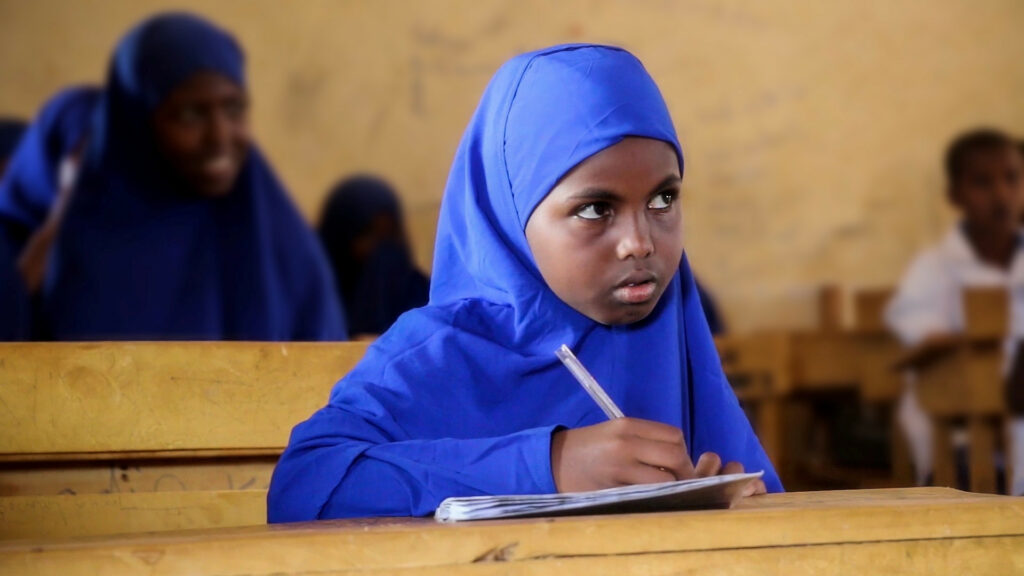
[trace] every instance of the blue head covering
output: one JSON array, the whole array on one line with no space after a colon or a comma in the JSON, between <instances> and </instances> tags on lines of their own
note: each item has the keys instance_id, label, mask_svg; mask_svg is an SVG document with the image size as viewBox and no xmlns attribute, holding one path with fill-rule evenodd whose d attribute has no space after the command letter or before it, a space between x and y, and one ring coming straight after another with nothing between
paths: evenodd
<instances>
[{"instance_id":1,"label":"blue head covering","mask_svg":"<svg viewBox=\"0 0 1024 576\"><path fill-rule=\"evenodd\" d=\"M380 334L386 331L403 312L426 304L429 292L429 280L413 263L404 229L401 206L396 194L387 182L373 176L363 175L348 178L338 183L330 192L318 229L318 233L334 272L336 282L346 310L349 334ZM375 236L372 252L361 262L353 255L353 247L357 239L367 235ZM376 237L375 224L379 217L389 218L393 225L388 237Z\"/></svg>"},{"instance_id":2,"label":"blue head covering","mask_svg":"<svg viewBox=\"0 0 1024 576\"><path fill-rule=\"evenodd\" d=\"M244 87L243 52L231 36L196 16L168 13L142 22L125 36L116 49L90 138L86 160L58 236L43 289L48 335L56 339L187 339L332 340L345 338L342 314L321 249L258 150L251 148L232 190L222 198L205 198L185 189L159 153L151 121L155 109L176 86L198 72L214 72Z\"/></svg>"},{"instance_id":3,"label":"blue head covering","mask_svg":"<svg viewBox=\"0 0 1024 576\"><path fill-rule=\"evenodd\" d=\"M549 439L557 426L578 427L603 422L605 415L553 355L559 344L568 344L627 415L666 423L683 429L691 455L713 450L725 461L741 461L748 470L764 470L769 490L781 490L780 483L725 380L686 260L648 319L626 326L602 326L563 303L543 282L523 232L530 214L564 174L594 154L631 136L659 139L674 146L682 167L682 154L667 108L654 82L637 59L619 48L571 44L522 55L506 63L491 81L457 151L442 204L429 306L407 313L369 349L363 361L333 389L328 405L296 428L274 475L267 503L271 522L342 516L428 514L445 496L553 492Z\"/></svg>"},{"instance_id":4,"label":"blue head covering","mask_svg":"<svg viewBox=\"0 0 1024 576\"><path fill-rule=\"evenodd\" d=\"M0 186L0 218L5 225L19 228L22 236L28 234L41 226L58 194L58 175L60 164L86 137L94 109L99 97L99 89L83 86L68 88L58 93L46 103L25 134L17 150L12 157Z\"/></svg>"}]
</instances>

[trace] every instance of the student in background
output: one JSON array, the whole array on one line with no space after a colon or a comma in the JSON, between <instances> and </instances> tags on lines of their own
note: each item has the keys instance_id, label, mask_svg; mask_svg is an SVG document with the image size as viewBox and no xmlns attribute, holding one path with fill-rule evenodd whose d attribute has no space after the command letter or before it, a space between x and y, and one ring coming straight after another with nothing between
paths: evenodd
<instances>
[{"instance_id":1,"label":"student in background","mask_svg":"<svg viewBox=\"0 0 1024 576\"><path fill-rule=\"evenodd\" d=\"M114 53L78 178L57 234L42 290L45 335L59 340L137 339L339 340L345 337L343 318L323 252L250 137L248 126L248 104L241 48L230 35L196 16L175 13L156 16L139 24L122 39Z\"/></svg>"},{"instance_id":2,"label":"student in background","mask_svg":"<svg viewBox=\"0 0 1024 576\"><path fill-rule=\"evenodd\" d=\"M35 294L43 280L50 250L77 173L93 113L99 98L100 90L90 87L75 87L61 91L46 103L27 131L10 162L6 176L0 182L0 227L16 259L26 290Z\"/></svg>"},{"instance_id":3,"label":"student in background","mask_svg":"<svg viewBox=\"0 0 1024 576\"><path fill-rule=\"evenodd\" d=\"M760 490L782 488L723 374L683 250L679 202L684 159L669 113L656 85L635 57L619 48L570 44L521 55L502 66L487 88L456 153L441 208L429 305L406 313L370 347L361 363L335 386L327 406L296 427L274 473L267 501L270 522L353 516L425 515L450 496L568 492L751 470L766 471ZM571 348L628 417L610 421L553 353L563 343Z\"/></svg>"},{"instance_id":4,"label":"student in background","mask_svg":"<svg viewBox=\"0 0 1024 576\"><path fill-rule=\"evenodd\" d=\"M1024 213L1024 158L1011 138L998 130L980 129L959 136L948 149L945 161L948 184L948 199L961 214L961 219L941 242L920 254L910 266L886 311L886 322L906 346L914 346L930 338L960 332L965 328L962 294L963 287L1006 287L1012 298L1011 337L1020 338L1024 333L1024 241L1019 224ZM932 471L932 425L919 405L911 381L900 402L898 418L909 442L919 484L924 484ZM1014 461L1016 474L1011 491L1016 494L1024 493L1024 464ZM1024 421L1016 420L1011 425L1011 441L1016 447L1024 443Z\"/></svg>"},{"instance_id":5,"label":"student in background","mask_svg":"<svg viewBox=\"0 0 1024 576\"><path fill-rule=\"evenodd\" d=\"M318 229L318 235L326 251L344 307L347 312L348 330L351 335L378 335L386 331L403 312L426 304L429 296L429 280L413 263L399 200L392 188L383 180L370 176L357 176L339 182L332 190L324 207Z\"/></svg>"},{"instance_id":6,"label":"student in background","mask_svg":"<svg viewBox=\"0 0 1024 576\"><path fill-rule=\"evenodd\" d=\"M0 118L0 178L2 178L5 172L10 159L18 145L26 128L25 122L11 118Z\"/></svg>"}]
</instances>

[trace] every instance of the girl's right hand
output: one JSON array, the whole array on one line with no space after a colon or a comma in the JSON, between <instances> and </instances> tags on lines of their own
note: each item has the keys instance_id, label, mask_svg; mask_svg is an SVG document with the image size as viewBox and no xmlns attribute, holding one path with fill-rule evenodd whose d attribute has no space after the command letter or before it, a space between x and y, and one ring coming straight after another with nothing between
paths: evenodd
<instances>
[{"instance_id":1,"label":"girl's right hand","mask_svg":"<svg viewBox=\"0 0 1024 576\"><path fill-rule=\"evenodd\" d=\"M672 426L657 422L630 418L620 418L582 428L561 430L553 434L551 449L552 471L558 492L588 491L626 485L663 482L693 478L698 476L687 450L682 431ZM701 459L703 465L706 454Z\"/></svg>"}]
</instances>

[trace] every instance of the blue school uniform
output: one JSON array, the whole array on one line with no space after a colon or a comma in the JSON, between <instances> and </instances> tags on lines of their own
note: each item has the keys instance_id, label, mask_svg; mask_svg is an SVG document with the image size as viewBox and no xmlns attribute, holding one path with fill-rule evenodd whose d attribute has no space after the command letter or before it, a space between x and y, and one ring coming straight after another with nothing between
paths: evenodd
<instances>
[{"instance_id":1,"label":"blue school uniform","mask_svg":"<svg viewBox=\"0 0 1024 576\"><path fill-rule=\"evenodd\" d=\"M90 137L83 167L56 240L42 293L47 335L60 340L125 339L340 340L346 337L341 309L323 252L258 149L251 148L232 190L222 198L205 198L185 189L159 153L150 120L156 107L182 82L198 72L215 72L244 87L243 52L231 36L201 19L187 14L164 14L145 21L128 33L115 51Z\"/></svg>"},{"instance_id":2,"label":"blue school uniform","mask_svg":"<svg viewBox=\"0 0 1024 576\"><path fill-rule=\"evenodd\" d=\"M550 436L559 427L575 428L603 422L606 416L553 355L562 343L569 345L627 415L666 423L682 429L691 455L712 451L751 470L763 470L769 491L782 488L723 374L686 259L652 313L641 322L620 326L601 325L564 304L545 284L528 247L524 229L530 214L563 175L588 157L631 136L659 139L675 146L682 169L682 153L664 100L640 62L626 51L610 47L571 44L525 54L506 63L493 78L460 143L441 207L429 306L409 312L369 348L363 361L334 387L327 406L296 427L274 474L268 497L268 520L279 522L331 517L430 514L445 497L496 494L550 493L556 491L550 463Z\"/></svg>"}]
</instances>

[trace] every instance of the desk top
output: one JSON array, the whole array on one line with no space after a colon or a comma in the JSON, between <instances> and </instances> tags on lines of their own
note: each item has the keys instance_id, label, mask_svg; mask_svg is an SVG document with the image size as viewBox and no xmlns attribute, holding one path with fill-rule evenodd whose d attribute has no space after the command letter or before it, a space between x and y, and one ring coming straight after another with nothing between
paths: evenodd
<instances>
[{"instance_id":1,"label":"desk top","mask_svg":"<svg viewBox=\"0 0 1024 576\"><path fill-rule=\"evenodd\" d=\"M1024 571L1024 499L966 493L944 488L901 489L794 493L750 497L731 510L721 510L438 524L429 519L383 519L338 521L85 539L57 543L13 542L0 545L0 573L72 576L79 574L365 574L388 573L461 574L621 574L625 573L666 574L691 569L728 568L730 574L781 572L792 574L886 572L914 569L936 574L1005 572L1010 566Z\"/></svg>"}]
</instances>

